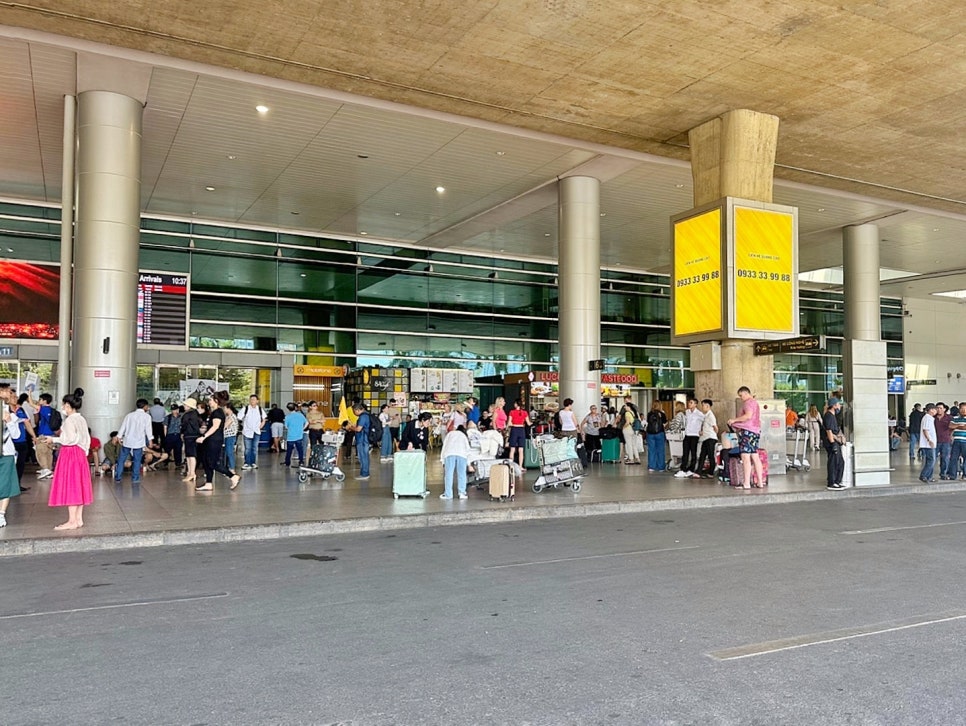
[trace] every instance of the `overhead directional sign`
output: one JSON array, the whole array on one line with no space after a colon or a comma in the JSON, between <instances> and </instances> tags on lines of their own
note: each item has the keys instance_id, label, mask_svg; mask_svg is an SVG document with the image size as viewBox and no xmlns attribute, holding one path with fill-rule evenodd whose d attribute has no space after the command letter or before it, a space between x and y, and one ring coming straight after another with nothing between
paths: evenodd
<instances>
[{"instance_id":1,"label":"overhead directional sign","mask_svg":"<svg viewBox=\"0 0 966 726\"><path fill-rule=\"evenodd\" d=\"M759 356L786 353L797 353L821 350L826 348L825 336L807 336L778 340L758 341L754 342L754 354Z\"/></svg>"}]
</instances>

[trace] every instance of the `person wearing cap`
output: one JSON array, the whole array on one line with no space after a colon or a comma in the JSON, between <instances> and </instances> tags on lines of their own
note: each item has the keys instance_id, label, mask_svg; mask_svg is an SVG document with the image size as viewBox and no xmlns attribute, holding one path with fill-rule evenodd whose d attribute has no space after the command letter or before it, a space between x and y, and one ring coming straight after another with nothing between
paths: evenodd
<instances>
[{"instance_id":1,"label":"person wearing cap","mask_svg":"<svg viewBox=\"0 0 966 726\"><path fill-rule=\"evenodd\" d=\"M170 412L165 418L163 423L164 427L163 449L174 462L178 469L182 468L183 448L181 436L181 407L176 404L171 406Z\"/></svg>"},{"instance_id":2,"label":"person wearing cap","mask_svg":"<svg viewBox=\"0 0 966 726\"><path fill-rule=\"evenodd\" d=\"M937 444L937 439L935 418L937 410L936 404L927 402L920 426L919 445L919 451L922 457L923 464L919 476L919 480L925 483L937 481L934 477L935 459Z\"/></svg>"},{"instance_id":3,"label":"person wearing cap","mask_svg":"<svg viewBox=\"0 0 966 726\"><path fill-rule=\"evenodd\" d=\"M837 414L841 407L841 402L837 397L831 397L828 402L823 418L823 445L827 454L827 490L840 491L847 488L842 482L844 471L844 458L841 451L842 436L838 421Z\"/></svg>"}]
</instances>

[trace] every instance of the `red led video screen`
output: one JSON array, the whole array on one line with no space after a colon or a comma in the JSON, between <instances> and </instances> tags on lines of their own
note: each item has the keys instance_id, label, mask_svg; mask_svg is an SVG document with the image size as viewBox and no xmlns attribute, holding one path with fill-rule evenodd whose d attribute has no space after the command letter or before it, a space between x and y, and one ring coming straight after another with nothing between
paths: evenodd
<instances>
[{"instance_id":1,"label":"red led video screen","mask_svg":"<svg viewBox=\"0 0 966 726\"><path fill-rule=\"evenodd\" d=\"M0 338L57 339L59 332L59 289L60 279L59 266L45 265L0 260Z\"/></svg>"}]
</instances>

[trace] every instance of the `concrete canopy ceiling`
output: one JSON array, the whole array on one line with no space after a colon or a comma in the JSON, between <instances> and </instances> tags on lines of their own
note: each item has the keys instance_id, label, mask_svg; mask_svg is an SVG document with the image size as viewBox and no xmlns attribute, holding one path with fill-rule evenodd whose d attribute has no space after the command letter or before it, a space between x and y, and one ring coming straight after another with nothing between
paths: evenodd
<instances>
[{"instance_id":1,"label":"concrete canopy ceiling","mask_svg":"<svg viewBox=\"0 0 966 726\"><path fill-rule=\"evenodd\" d=\"M0 196L59 201L60 97L74 89L79 40L168 56L153 61L145 108L143 210L152 213L345 234L541 257L555 257L556 214L528 196L585 163L612 162L602 188L603 263L657 270L667 265L667 216L691 207L687 130L733 108L751 108L781 117L775 201L801 208L802 270L841 264L841 226L877 219L883 228L882 265L922 275L966 267L966 121L966 25L959 1L842 2L750 0L608 3L597 0L479 0L473 3L285 0L243 5L228 1L77 0L67 11L57 0L0 4L0 23L10 26L0 44L4 97L14 112L0 121L0 143L16 152L0 163ZM273 108L266 119L251 111L257 102ZM18 27L66 37L30 35Z\"/></svg>"}]
</instances>

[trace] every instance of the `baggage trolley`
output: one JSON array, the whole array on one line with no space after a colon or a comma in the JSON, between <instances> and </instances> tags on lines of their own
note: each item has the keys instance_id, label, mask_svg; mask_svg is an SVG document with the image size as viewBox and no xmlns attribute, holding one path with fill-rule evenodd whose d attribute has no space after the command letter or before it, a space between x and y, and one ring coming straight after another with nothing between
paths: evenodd
<instances>
[{"instance_id":1,"label":"baggage trolley","mask_svg":"<svg viewBox=\"0 0 966 726\"><path fill-rule=\"evenodd\" d=\"M298 481L303 484L313 476L319 476L324 480L331 476L338 482L344 481L346 476L336 464L338 449L342 446L345 432L341 431L328 431L322 434L322 444L311 449L308 465L300 466L298 470Z\"/></svg>"},{"instance_id":2,"label":"baggage trolley","mask_svg":"<svg viewBox=\"0 0 966 726\"><path fill-rule=\"evenodd\" d=\"M666 437L669 447L670 459L666 468L667 471L679 470L683 456L683 450L684 432L667 432Z\"/></svg>"},{"instance_id":3,"label":"baggage trolley","mask_svg":"<svg viewBox=\"0 0 966 726\"><path fill-rule=\"evenodd\" d=\"M534 443L540 457L540 475L532 485L532 489L536 494L547 488L558 488L562 486L569 486L573 492L579 492L584 475L584 470L576 451L576 439L571 437L556 439L552 435L534 438Z\"/></svg>"},{"instance_id":4,"label":"baggage trolley","mask_svg":"<svg viewBox=\"0 0 966 726\"><path fill-rule=\"evenodd\" d=\"M806 472L810 470L810 464L807 458L807 454L809 438L807 429L795 428L786 429L786 471L790 469L800 470ZM790 443L791 452L788 451Z\"/></svg>"}]
</instances>

